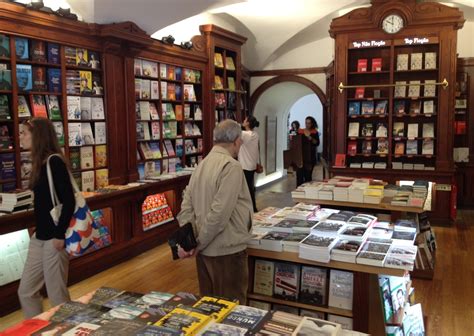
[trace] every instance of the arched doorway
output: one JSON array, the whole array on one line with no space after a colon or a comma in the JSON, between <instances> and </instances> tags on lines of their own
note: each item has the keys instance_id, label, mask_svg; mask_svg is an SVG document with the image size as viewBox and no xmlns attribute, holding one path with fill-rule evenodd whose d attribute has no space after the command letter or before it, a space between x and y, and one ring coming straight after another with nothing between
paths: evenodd
<instances>
[{"instance_id":1,"label":"arched doorway","mask_svg":"<svg viewBox=\"0 0 474 336\"><path fill-rule=\"evenodd\" d=\"M257 178L257 186L259 186L280 178L285 172L283 168L283 157L282 152L287 148L288 117L292 108L298 101L304 97L310 96L317 100L322 108L322 125L320 125L320 130L322 134L322 146L323 158L327 152L328 143L326 140L328 134L326 130L329 126L327 115L327 100L325 94L318 85L308 79L302 77L291 75L281 75L268 80L259 86L252 95L250 100L251 104L251 112L260 122L260 127L258 131L260 136L262 149L261 154L262 164L266 167L269 158L276 160L275 164L270 166L276 167L275 172L260 174ZM278 135L273 138L268 138L269 135L273 136L274 132ZM269 153L268 148L275 151Z\"/></svg>"}]
</instances>

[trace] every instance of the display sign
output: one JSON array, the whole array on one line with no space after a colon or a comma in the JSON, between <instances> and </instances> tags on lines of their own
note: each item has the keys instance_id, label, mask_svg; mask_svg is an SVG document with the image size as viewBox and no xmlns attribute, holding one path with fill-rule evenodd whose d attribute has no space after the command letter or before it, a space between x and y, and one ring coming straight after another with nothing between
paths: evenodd
<instances>
[{"instance_id":1,"label":"display sign","mask_svg":"<svg viewBox=\"0 0 474 336\"><path fill-rule=\"evenodd\" d=\"M368 41L353 41L352 43L352 47L355 48L377 47L383 47L387 45L387 42L383 40L372 40Z\"/></svg>"}]
</instances>

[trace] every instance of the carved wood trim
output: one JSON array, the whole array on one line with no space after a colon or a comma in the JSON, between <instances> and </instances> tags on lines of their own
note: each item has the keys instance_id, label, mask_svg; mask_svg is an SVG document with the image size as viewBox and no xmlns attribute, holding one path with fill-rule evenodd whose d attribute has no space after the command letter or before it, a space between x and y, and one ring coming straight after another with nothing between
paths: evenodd
<instances>
[{"instance_id":1,"label":"carved wood trim","mask_svg":"<svg viewBox=\"0 0 474 336\"><path fill-rule=\"evenodd\" d=\"M241 45L245 43L247 40L247 38L230 31L215 25L211 24L206 24L208 25L202 25L198 28L200 28L200 32L203 34L210 35L208 34L214 35L217 37L228 40L235 44Z\"/></svg>"},{"instance_id":2,"label":"carved wood trim","mask_svg":"<svg viewBox=\"0 0 474 336\"><path fill-rule=\"evenodd\" d=\"M250 76L252 77L265 76L282 76L291 75L312 74L316 74L325 73L326 67L313 67L311 68L300 68L288 69L266 70L254 71L250 71Z\"/></svg>"}]
</instances>

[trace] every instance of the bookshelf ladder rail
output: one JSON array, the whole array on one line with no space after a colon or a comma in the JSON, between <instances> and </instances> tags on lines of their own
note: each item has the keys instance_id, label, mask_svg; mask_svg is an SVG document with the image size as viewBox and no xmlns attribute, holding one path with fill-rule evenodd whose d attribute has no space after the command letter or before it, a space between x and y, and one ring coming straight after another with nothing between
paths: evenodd
<instances>
[{"instance_id":1,"label":"bookshelf ladder rail","mask_svg":"<svg viewBox=\"0 0 474 336\"><path fill-rule=\"evenodd\" d=\"M339 92L342 93L344 89L359 88L376 88L395 87L399 87L404 86L402 87L411 86L420 86L431 85L442 86L443 89L446 89L449 85L449 83L445 77L442 82L430 83L423 83L411 84L407 83L399 84L381 84L359 85L344 85L341 81L338 87Z\"/></svg>"}]
</instances>

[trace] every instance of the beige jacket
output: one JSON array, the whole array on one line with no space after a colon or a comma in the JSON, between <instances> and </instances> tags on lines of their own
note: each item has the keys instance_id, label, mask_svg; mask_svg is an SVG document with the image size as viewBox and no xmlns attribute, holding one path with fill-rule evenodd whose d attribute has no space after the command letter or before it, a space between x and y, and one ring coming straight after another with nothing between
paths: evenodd
<instances>
[{"instance_id":1,"label":"beige jacket","mask_svg":"<svg viewBox=\"0 0 474 336\"><path fill-rule=\"evenodd\" d=\"M184 194L181 210L177 217L181 226L189 222L193 224L194 229L198 243L198 251L206 256L222 256L240 252L246 249L247 243L251 236L250 232L252 223L252 203L241 165L233 158L227 150L219 146L214 146L205 159L201 162L193 173Z\"/></svg>"}]
</instances>

